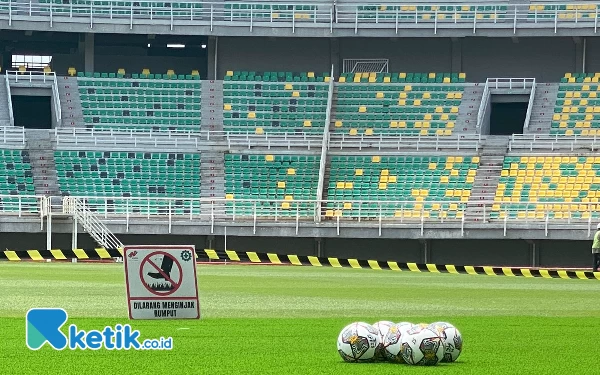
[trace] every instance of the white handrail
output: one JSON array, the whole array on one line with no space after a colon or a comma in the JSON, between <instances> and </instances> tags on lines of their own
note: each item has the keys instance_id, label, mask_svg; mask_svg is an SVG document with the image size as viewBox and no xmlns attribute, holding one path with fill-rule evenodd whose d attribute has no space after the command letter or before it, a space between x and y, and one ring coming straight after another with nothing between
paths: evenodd
<instances>
[{"instance_id":1,"label":"white handrail","mask_svg":"<svg viewBox=\"0 0 600 375\"><path fill-rule=\"evenodd\" d=\"M489 86L489 82L487 79L486 81L479 108L477 116L477 121L476 128L479 129L481 127L485 113L489 100L490 93Z\"/></svg>"},{"instance_id":2,"label":"white handrail","mask_svg":"<svg viewBox=\"0 0 600 375\"><path fill-rule=\"evenodd\" d=\"M59 95L58 84L57 79L55 74L54 73L53 80L52 90L53 92L53 101L57 126L61 126L62 116L62 111L60 103L60 99Z\"/></svg>"},{"instance_id":3,"label":"white handrail","mask_svg":"<svg viewBox=\"0 0 600 375\"><path fill-rule=\"evenodd\" d=\"M318 202L315 214L315 220L319 223L321 220L321 201L323 196L324 180L327 163L327 154L329 138L329 130L331 118L332 106L334 90L334 67L332 64L331 70L329 86L324 129L320 159L317 192L317 202Z\"/></svg>"},{"instance_id":4,"label":"white handrail","mask_svg":"<svg viewBox=\"0 0 600 375\"><path fill-rule=\"evenodd\" d=\"M529 129L529 127L531 115L533 108L533 104L535 99L536 83L535 79L533 79L530 96L527 109L525 121L525 129Z\"/></svg>"},{"instance_id":5,"label":"white handrail","mask_svg":"<svg viewBox=\"0 0 600 375\"><path fill-rule=\"evenodd\" d=\"M5 80L6 90L7 94L8 108L10 123L13 127L14 125L14 118L12 102L10 87L9 78L8 79L8 74L5 74Z\"/></svg>"}]
</instances>

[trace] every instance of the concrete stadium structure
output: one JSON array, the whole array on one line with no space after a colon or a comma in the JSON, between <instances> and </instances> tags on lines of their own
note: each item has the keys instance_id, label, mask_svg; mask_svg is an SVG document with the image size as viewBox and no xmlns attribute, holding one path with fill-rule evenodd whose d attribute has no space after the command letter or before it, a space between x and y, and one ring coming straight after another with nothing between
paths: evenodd
<instances>
[{"instance_id":1,"label":"concrete stadium structure","mask_svg":"<svg viewBox=\"0 0 600 375\"><path fill-rule=\"evenodd\" d=\"M21 150L19 156L8 153L7 165L22 157L29 173L5 178L19 190L5 190L0 211L0 246L17 249L150 243L192 243L202 247L440 263L587 267L591 235L599 219L593 174L597 145L594 119L597 75L574 74L600 71L600 40L597 36L598 5L592 2L567 4L534 2L381 4L344 1L284 5L272 2L192 2L188 3L9 1L0 3L0 64L3 74L0 89L0 150ZM469 186L449 189L469 193L454 200L431 200L416 187L415 199L392 199L384 192L347 195L337 184L350 176L337 171L356 156L392 164L376 169L379 184L395 181L394 168L415 168L424 156L422 175L463 176ZM181 181L173 193L153 189L153 197L144 199L116 187L100 191L85 182L72 181L91 158L92 171L101 171L100 160L120 170L119 186L129 178L120 168L138 155L149 162L147 178L160 177L162 157L199 181ZM277 191L244 196L245 186L235 187L234 180L246 178L247 160L284 163L288 172L278 176L279 189L298 181L291 177L314 163L291 200ZM290 131L247 99L268 84L279 97L306 100L306 118L289 113ZM16 126L12 97L48 97L50 130ZM406 92L408 104L417 107L441 98L419 117L399 120L392 114L361 115L398 92ZM499 135L494 115L496 103L522 103L527 112L515 135ZM15 66L13 55L49 55L53 58L48 70ZM544 196L520 191L539 177L561 186L542 189ZM302 76L283 74L271 80L237 72L304 72ZM572 190L582 196L544 200L548 190ZM542 177L556 165L567 170L564 175ZM151 108L130 103L141 95ZM168 43L186 45L179 51L163 47ZM465 157L473 162L473 174L462 164ZM412 82L405 73L426 73ZM393 130L371 127L378 121ZM438 120L441 131L428 130ZM21 194L33 185L36 194ZM157 106L159 96L170 100ZM160 84L146 89L147 81ZM141 189L137 182L126 189ZM271 105L267 98L257 105Z\"/></svg>"}]
</instances>

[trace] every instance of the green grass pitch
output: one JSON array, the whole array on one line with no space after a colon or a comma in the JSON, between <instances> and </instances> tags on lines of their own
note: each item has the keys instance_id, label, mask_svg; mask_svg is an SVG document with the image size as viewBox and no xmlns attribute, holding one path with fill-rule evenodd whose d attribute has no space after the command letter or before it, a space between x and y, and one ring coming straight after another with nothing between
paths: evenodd
<instances>
[{"instance_id":1,"label":"green grass pitch","mask_svg":"<svg viewBox=\"0 0 600 375\"><path fill-rule=\"evenodd\" d=\"M38 351L29 351L25 344L25 312L32 307L63 307L69 312L69 321L84 329L101 329L105 326L128 322L126 305L123 266L116 264L66 264L0 263L0 373L5 374L272 374L502 374L598 374L600 311L600 282L592 280L530 279L522 278L283 266L201 265L198 270L202 319L197 321L131 321L133 328L141 330L142 338L173 336L173 351L56 351L46 346ZM336 338L341 328L350 322L360 320L372 323L383 319L395 321L427 322L445 320L455 324L464 335L464 351L457 363L443 364L433 367L414 367L384 363L351 364L343 362L336 351Z\"/></svg>"}]
</instances>

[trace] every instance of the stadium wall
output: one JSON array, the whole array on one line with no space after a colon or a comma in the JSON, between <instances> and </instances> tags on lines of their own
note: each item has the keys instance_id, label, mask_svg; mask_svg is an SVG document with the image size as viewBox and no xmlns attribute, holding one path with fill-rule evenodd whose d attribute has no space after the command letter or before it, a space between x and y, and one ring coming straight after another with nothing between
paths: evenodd
<instances>
[{"instance_id":1,"label":"stadium wall","mask_svg":"<svg viewBox=\"0 0 600 375\"><path fill-rule=\"evenodd\" d=\"M227 236L227 246L223 236L148 235L129 235L125 234L118 237L124 244L191 244L199 248L212 248L218 250L230 249L240 251L272 252L282 254L315 255L327 257L388 260L405 262L468 265L563 267L574 267L589 268L591 263L591 241L543 240L507 240L497 239L475 240L419 240L365 239L290 237L283 238L269 237L245 237ZM45 233L17 233L3 232L0 238L0 248L14 250L45 249L46 237ZM67 233L56 233L52 239L52 248L71 249L71 235ZM98 247L86 233L79 234L78 248L93 248Z\"/></svg>"},{"instance_id":2,"label":"stadium wall","mask_svg":"<svg viewBox=\"0 0 600 375\"><path fill-rule=\"evenodd\" d=\"M512 38L488 38L478 37L455 39L445 38L255 38L219 37L217 52L218 63L217 79L222 78L228 70L273 71L328 71L333 61L338 69L345 58L388 58L390 72L466 72L468 81L483 82L489 77L533 77L543 82L557 82L567 72L581 71L583 60L583 39L567 37ZM600 70L600 38L587 38L586 59L588 71Z\"/></svg>"}]
</instances>

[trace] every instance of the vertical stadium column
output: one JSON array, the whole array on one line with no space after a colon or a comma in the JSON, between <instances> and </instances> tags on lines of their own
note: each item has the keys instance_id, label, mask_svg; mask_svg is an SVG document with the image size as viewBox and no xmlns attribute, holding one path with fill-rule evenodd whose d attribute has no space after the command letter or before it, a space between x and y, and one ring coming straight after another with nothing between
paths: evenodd
<instances>
[{"instance_id":1,"label":"vertical stadium column","mask_svg":"<svg viewBox=\"0 0 600 375\"><path fill-rule=\"evenodd\" d=\"M340 62L341 64L340 56L339 39L337 38L331 38L329 39L330 47L330 62L333 67L333 77L339 77L340 73Z\"/></svg>"},{"instance_id":2,"label":"vertical stadium column","mask_svg":"<svg viewBox=\"0 0 600 375\"><path fill-rule=\"evenodd\" d=\"M420 239L419 242L421 249L422 256L421 259L421 263L431 263L431 260L430 241L426 239Z\"/></svg>"},{"instance_id":3,"label":"vertical stadium column","mask_svg":"<svg viewBox=\"0 0 600 375\"><path fill-rule=\"evenodd\" d=\"M574 72L579 72L586 73L585 70L585 64L584 59L585 55L584 48L583 38L579 37L573 37L573 41L575 45L575 67Z\"/></svg>"},{"instance_id":4,"label":"vertical stadium column","mask_svg":"<svg viewBox=\"0 0 600 375\"><path fill-rule=\"evenodd\" d=\"M84 67L86 72L93 72L94 70L95 43L95 38L94 34L90 33L85 33L83 42L84 56Z\"/></svg>"},{"instance_id":5,"label":"vertical stadium column","mask_svg":"<svg viewBox=\"0 0 600 375\"><path fill-rule=\"evenodd\" d=\"M453 37L451 40L451 73L458 73L462 72L462 39Z\"/></svg>"},{"instance_id":6,"label":"vertical stadium column","mask_svg":"<svg viewBox=\"0 0 600 375\"><path fill-rule=\"evenodd\" d=\"M209 36L207 46L207 80L215 80L222 79L222 75L219 75L218 70L218 36Z\"/></svg>"}]
</instances>

